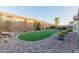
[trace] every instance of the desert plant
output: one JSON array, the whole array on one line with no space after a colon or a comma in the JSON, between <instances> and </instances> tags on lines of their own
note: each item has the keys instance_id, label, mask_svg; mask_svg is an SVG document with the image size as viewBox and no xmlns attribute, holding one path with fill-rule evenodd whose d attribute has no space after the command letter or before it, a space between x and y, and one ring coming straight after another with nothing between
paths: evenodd
<instances>
[{"instance_id":1,"label":"desert plant","mask_svg":"<svg viewBox=\"0 0 79 59\"><path fill-rule=\"evenodd\" d=\"M64 36L65 36L64 32L61 32L57 35L59 35L59 40L64 40Z\"/></svg>"},{"instance_id":2,"label":"desert plant","mask_svg":"<svg viewBox=\"0 0 79 59\"><path fill-rule=\"evenodd\" d=\"M68 34L68 32L72 32L72 29L67 29L66 28L65 33Z\"/></svg>"},{"instance_id":3,"label":"desert plant","mask_svg":"<svg viewBox=\"0 0 79 59\"><path fill-rule=\"evenodd\" d=\"M53 25L52 27L51 25L51 29L55 29L57 27Z\"/></svg>"},{"instance_id":4,"label":"desert plant","mask_svg":"<svg viewBox=\"0 0 79 59\"><path fill-rule=\"evenodd\" d=\"M72 29L69 29L68 32L72 32Z\"/></svg>"},{"instance_id":5,"label":"desert plant","mask_svg":"<svg viewBox=\"0 0 79 59\"><path fill-rule=\"evenodd\" d=\"M41 30L41 23L39 21L37 24L37 30Z\"/></svg>"}]
</instances>

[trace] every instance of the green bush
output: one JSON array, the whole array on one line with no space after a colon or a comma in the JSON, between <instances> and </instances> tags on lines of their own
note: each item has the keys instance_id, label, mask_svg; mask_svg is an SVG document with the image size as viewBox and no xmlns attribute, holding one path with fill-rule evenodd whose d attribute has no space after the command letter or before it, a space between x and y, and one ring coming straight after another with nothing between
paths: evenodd
<instances>
[{"instance_id":1,"label":"green bush","mask_svg":"<svg viewBox=\"0 0 79 59\"><path fill-rule=\"evenodd\" d=\"M65 26L63 26L62 29L64 30L69 29Z\"/></svg>"},{"instance_id":2,"label":"green bush","mask_svg":"<svg viewBox=\"0 0 79 59\"><path fill-rule=\"evenodd\" d=\"M72 32L72 29L68 29L66 30L64 31L66 32Z\"/></svg>"},{"instance_id":3,"label":"green bush","mask_svg":"<svg viewBox=\"0 0 79 59\"><path fill-rule=\"evenodd\" d=\"M64 37L65 36L63 32L60 32L59 35L60 37Z\"/></svg>"},{"instance_id":4,"label":"green bush","mask_svg":"<svg viewBox=\"0 0 79 59\"><path fill-rule=\"evenodd\" d=\"M72 32L72 29L67 30L70 32Z\"/></svg>"},{"instance_id":5,"label":"green bush","mask_svg":"<svg viewBox=\"0 0 79 59\"><path fill-rule=\"evenodd\" d=\"M67 29L62 31L64 34L68 34L68 32L72 32L72 29Z\"/></svg>"},{"instance_id":6,"label":"green bush","mask_svg":"<svg viewBox=\"0 0 79 59\"><path fill-rule=\"evenodd\" d=\"M57 27L53 25L54 26L49 27L52 29L58 28Z\"/></svg>"},{"instance_id":7,"label":"green bush","mask_svg":"<svg viewBox=\"0 0 79 59\"><path fill-rule=\"evenodd\" d=\"M64 36L65 36L64 32L59 32L58 36L59 34L59 40L64 40Z\"/></svg>"}]
</instances>

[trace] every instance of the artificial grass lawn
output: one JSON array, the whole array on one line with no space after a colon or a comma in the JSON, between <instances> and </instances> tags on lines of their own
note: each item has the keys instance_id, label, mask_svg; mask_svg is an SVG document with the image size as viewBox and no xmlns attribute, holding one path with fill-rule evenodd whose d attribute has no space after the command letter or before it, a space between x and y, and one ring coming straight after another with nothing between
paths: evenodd
<instances>
[{"instance_id":1,"label":"artificial grass lawn","mask_svg":"<svg viewBox=\"0 0 79 59\"><path fill-rule=\"evenodd\" d=\"M57 32L57 30L42 30L40 31L30 32L26 32L18 36L19 39L27 41L36 41L41 40L48 37Z\"/></svg>"}]
</instances>

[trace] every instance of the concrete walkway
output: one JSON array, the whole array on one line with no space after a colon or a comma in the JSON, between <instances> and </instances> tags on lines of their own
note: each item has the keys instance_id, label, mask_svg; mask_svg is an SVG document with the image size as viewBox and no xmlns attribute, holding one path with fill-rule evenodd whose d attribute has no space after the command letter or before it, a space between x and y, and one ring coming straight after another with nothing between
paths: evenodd
<instances>
[{"instance_id":1,"label":"concrete walkway","mask_svg":"<svg viewBox=\"0 0 79 59\"><path fill-rule=\"evenodd\" d=\"M17 33L13 34L11 38L4 38L0 39L0 53L72 53L79 52L79 35L78 35L75 33L69 33L69 34L65 36L65 40L63 41L58 40L58 39L57 36L58 38L57 34L55 34L50 37L43 40L37 41L31 41L33 42L29 41L24 41L17 39L16 38L16 37L18 34L19 33L15 34ZM8 40L6 43L5 39Z\"/></svg>"}]
</instances>

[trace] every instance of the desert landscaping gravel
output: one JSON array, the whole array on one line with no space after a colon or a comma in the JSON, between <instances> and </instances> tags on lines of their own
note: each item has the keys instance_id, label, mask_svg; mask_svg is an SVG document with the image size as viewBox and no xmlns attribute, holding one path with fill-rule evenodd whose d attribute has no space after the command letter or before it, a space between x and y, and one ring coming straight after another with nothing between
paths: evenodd
<instances>
[{"instance_id":1,"label":"desert landscaping gravel","mask_svg":"<svg viewBox=\"0 0 79 59\"><path fill-rule=\"evenodd\" d=\"M66 34L64 40L63 41L59 40L58 41L58 37L57 33L46 39L38 41L23 41L17 38L17 35L20 33L12 33L12 35L11 33L12 37L5 37L5 38L0 36L0 53L78 53L79 51L79 35L76 33L72 33Z\"/></svg>"}]
</instances>

